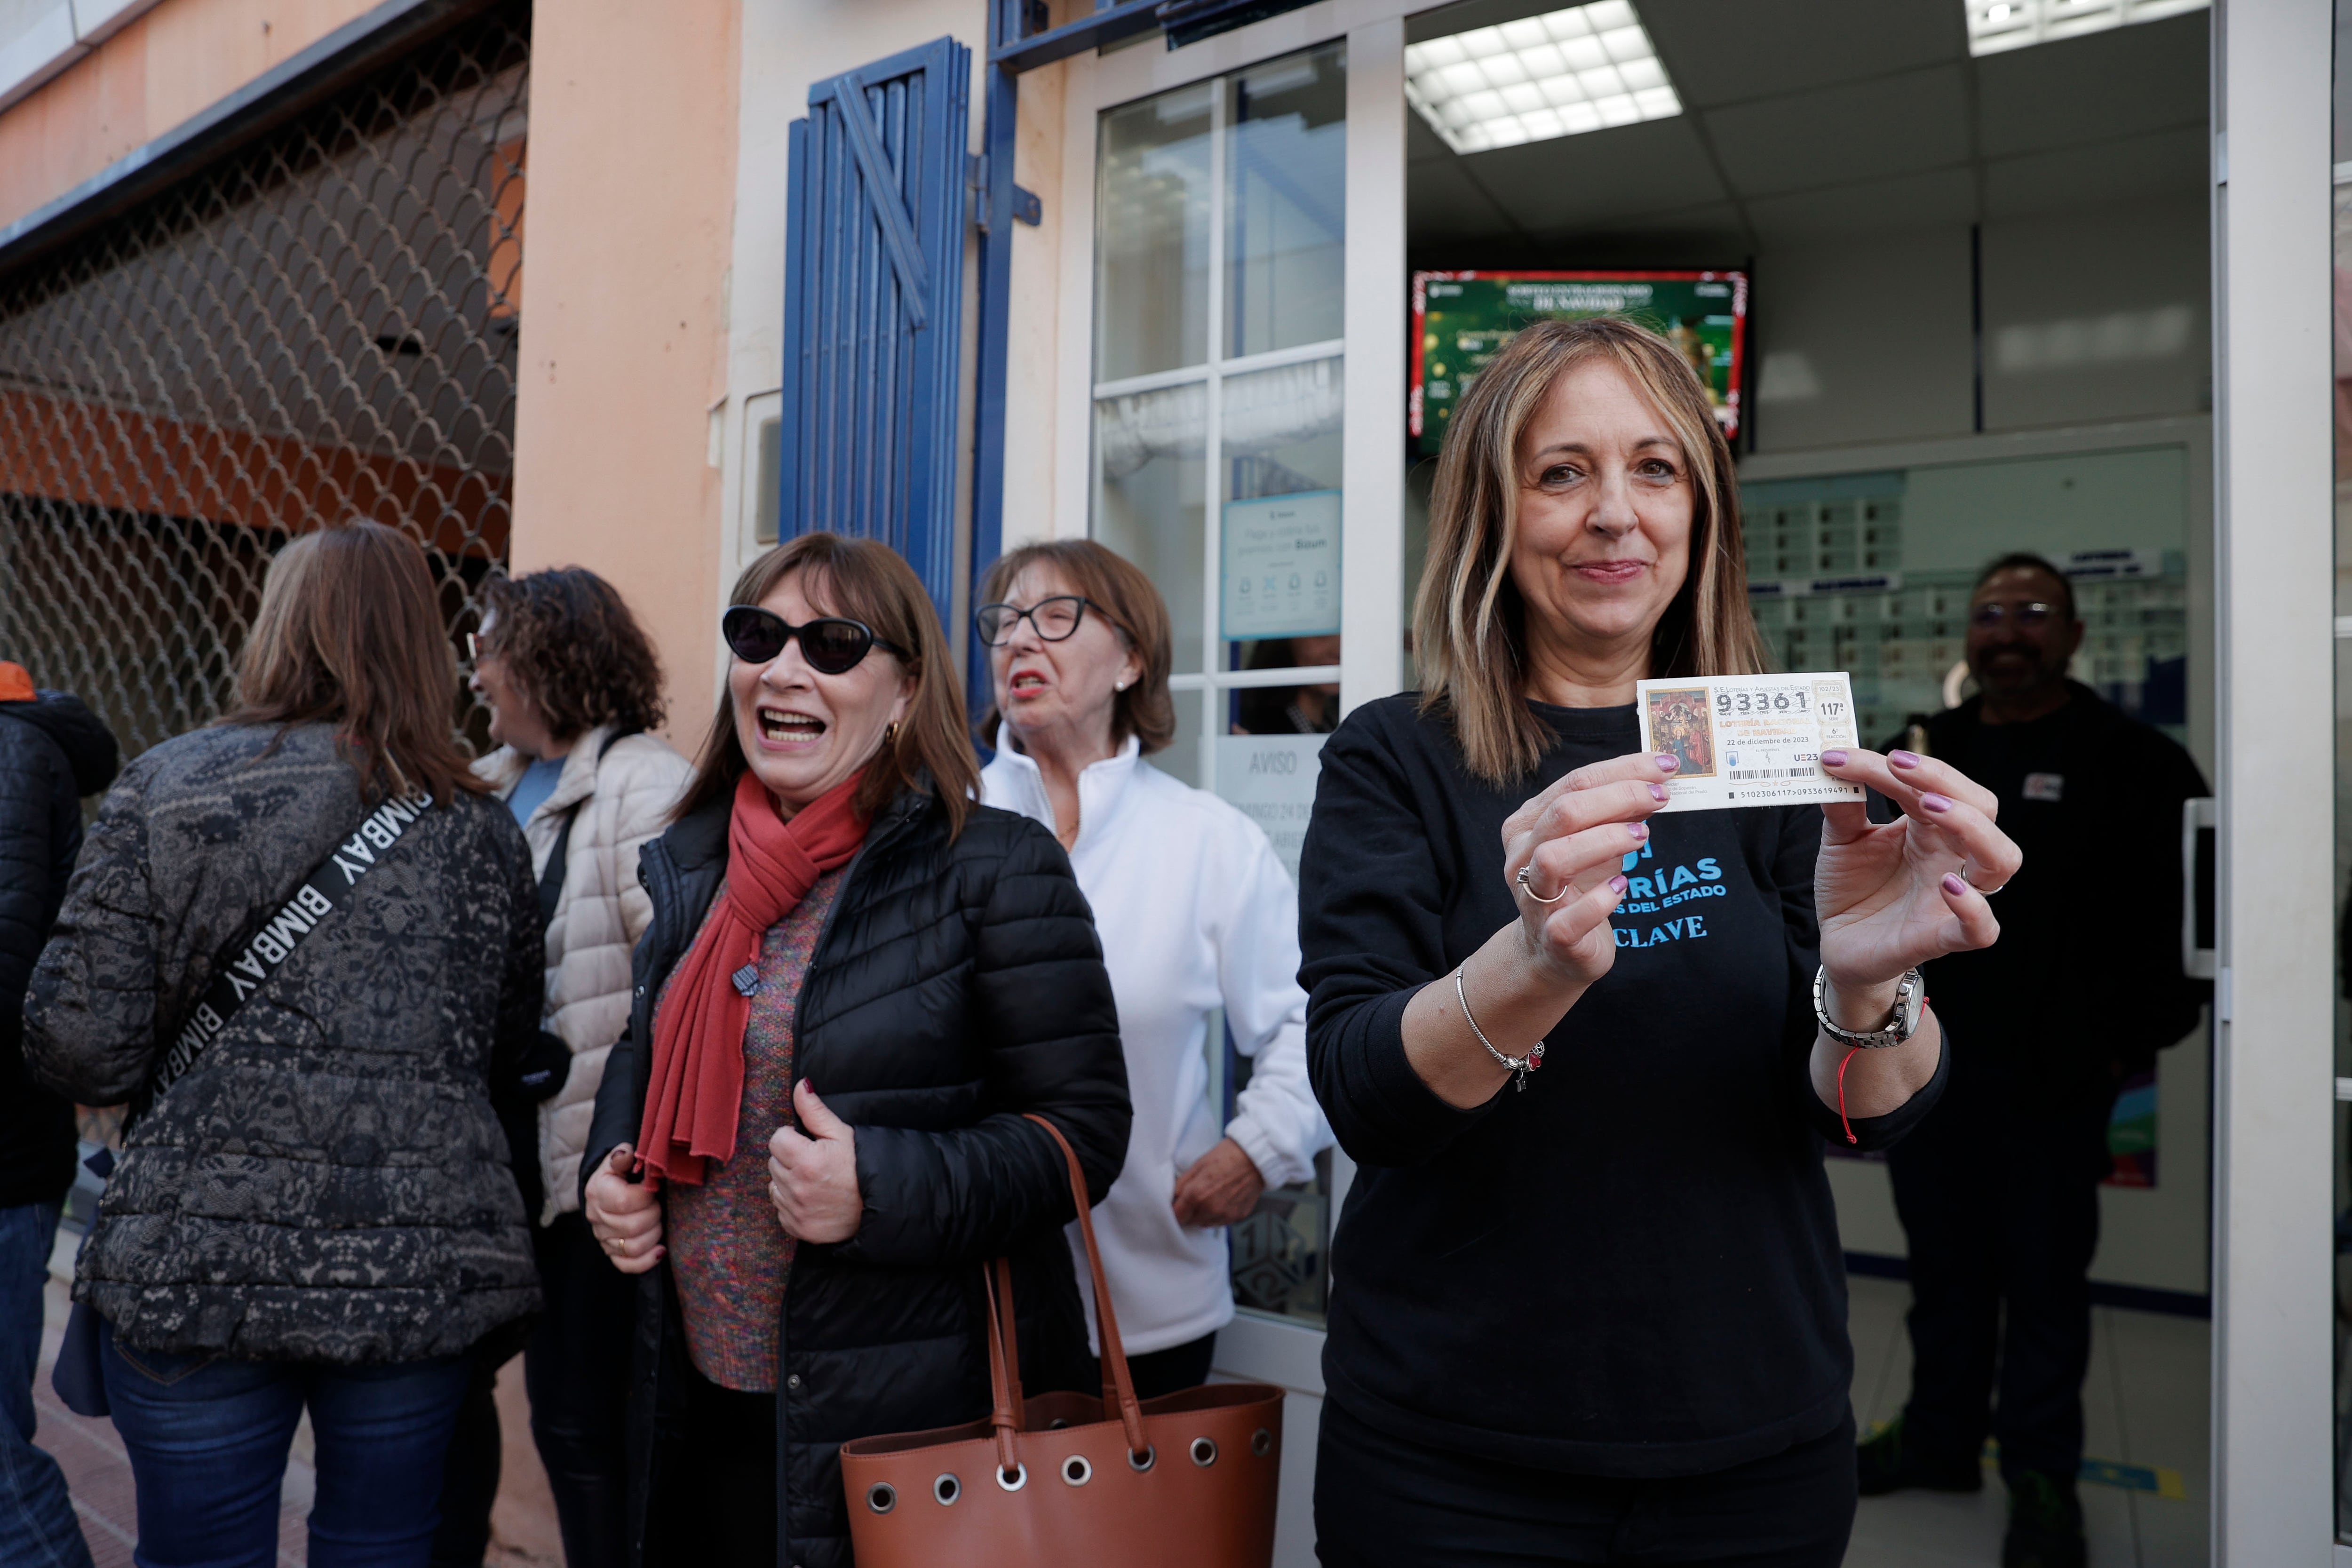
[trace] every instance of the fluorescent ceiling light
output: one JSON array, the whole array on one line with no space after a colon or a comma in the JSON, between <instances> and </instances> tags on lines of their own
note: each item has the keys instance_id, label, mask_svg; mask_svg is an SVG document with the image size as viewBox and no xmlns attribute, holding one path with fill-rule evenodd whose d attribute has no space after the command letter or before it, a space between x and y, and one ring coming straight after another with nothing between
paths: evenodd
<instances>
[{"instance_id":1,"label":"fluorescent ceiling light","mask_svg":"<svg viewBox=\"0 0 2352 1568\"><path fill-rule=\"evenodd\" d=\"M1971 56L1980 56L2210 8L2210 0L1963 0Z\"/></svg>"},{"instance_id":2,"label":"fluorescent ceiling light","mask_svg":"<svg viewBox=\"0 0 2352 1568\"><path fill-rule=\"evenodd\" d=\"M1405 54L1407 100L1456 153L1475 153L1677 115L1682 106L1629 0L1596 0L1588 4L1409 45Z\"/></svg>"}]
</instances>

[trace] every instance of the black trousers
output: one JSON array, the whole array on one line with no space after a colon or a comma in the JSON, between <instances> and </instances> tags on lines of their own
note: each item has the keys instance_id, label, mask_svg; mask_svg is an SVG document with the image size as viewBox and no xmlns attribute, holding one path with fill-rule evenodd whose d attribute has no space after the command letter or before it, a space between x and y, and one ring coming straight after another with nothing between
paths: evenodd
<instances>
[{"instance_id":1,"label":"black trousers","mask_svg":"<svg viewBox=\"0 0 2352 1568\"><path fill-rule=\"evenodd\" d=\"M1138 1400L1145 1400L1202 1385L1207 1382L1213 1364L1216 1336L1213 1331L1192 1342L1129 1357L1129 1372ZM1099 1388L1099 1362L1088 1392Z\"/></svg>"},{"instance_id":2,"label":"black trousers","mask_svg":"<svg viewBox=\"0 0 2352 1568\"><path fill-rule=\"evenodd\" d=\"M1570 1564L1710 1564L1719 1568L1840 1568L1857 1505L1852 1416L1827 1433L1762 1459L1703 1476L1640 1479L1578 1476L1497 1463L1398 1440L1364 1425L1328 1398L1322 1411L1315 1488L1318 1560L1328 1568L1551 1568Z\"/></svg>"},{"instance_id":3,"label":"black trousers","mask_svg":"<svg viewBox=\"0 0 2352 1568\"><path fill-rule=\"evenodd\" d=\"M678 1373L686 1387L683 1420L676 1428L656 1434L645 1546L645 1568L775 1568L778 1546L778 1415L775 1394L740 1392L714 1384L688 1364Z\"/></svg>"},{"instance_id":4,"label":"black trousers","mask_svg":"<svg viewBox=\"0 0 2352 1568\"><path fill-rule=\"evenodd\" d=\"M1934 1112L1887 1154L1894 1195L1907 1237L1913 1303L1907 1321L1914 1354L1912 1390L1904 1415L1906 1447L1931 1464L1973 1462L1989 1433L1999 1440L2003 1475L2029 1469L2069 1479L2080 1469L2084 1430L2081 1389L2089 1361L2091 1325L2087 1271L2099 1235L2098 1186L2111 1169L2106 1133L2117 1087L2111 1074L2053 1093L2032 1072L1956 1054L1946 1092Z\"/></svg>"},{"instance_id":5,"label":"black trousers","mask_svg":"<svg viewBox=\"0 0 2352 1568\"><path fill-rule=\"evenodd\" d=\"M534 1442L547 1472L569 1568L625 1568L626 1562L626 1389L636 1286L609 1264L583 1215L575 1211L531 1232L546 1309L523 1352ZM497 1366L480 1367L454 1435L445 1473L442 1521L434 1547L433 1568L478 1568L485 1557L502 1464L502 1446L494 1394Z\"/></svg>"}]
</instances>

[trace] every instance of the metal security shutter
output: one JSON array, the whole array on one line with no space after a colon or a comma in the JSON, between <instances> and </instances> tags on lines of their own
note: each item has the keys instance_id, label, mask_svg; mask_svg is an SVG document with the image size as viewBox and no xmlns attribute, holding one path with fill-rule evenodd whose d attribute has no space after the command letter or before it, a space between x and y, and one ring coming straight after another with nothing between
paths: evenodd
<instances>
[{"instance_id":1,"label":"metal security shutter","mask_svg":"<svg viewBox=\"0 0 2352 1568\"><path fill-rule=\"evenodd\" d=\"M779 533L787 537L821 529L882 540L902 552L924 580L944 624L952 616L957 420L966 211L970 50L945 37L813 86L808 116L790 127Z\"/></svg>"},{"instance_id":2,"label":"metal security shutter","mask_svg":"<svg viewBox=\"0 0 2352 1568\"><path fill-rule=\"evenodd\" d=\"M291 537L356 517L400 527L425 550L453 644L477 625L477 592L505 563L510 518L529 100L530 0L502 0L395 53L345 79L286 88L311 104L270 109L276 122L142 195L118 201L163 153L134 154L91 218L69 210L56 221L76 232L26 256L25 225L12 226L0 268L0 657L25 664L41 684L76 690L110 722L130 755L214 719L226 703L270 555ZM488 732L479 705L452 694L477 741Z\"/></svg>"}]
</instances>

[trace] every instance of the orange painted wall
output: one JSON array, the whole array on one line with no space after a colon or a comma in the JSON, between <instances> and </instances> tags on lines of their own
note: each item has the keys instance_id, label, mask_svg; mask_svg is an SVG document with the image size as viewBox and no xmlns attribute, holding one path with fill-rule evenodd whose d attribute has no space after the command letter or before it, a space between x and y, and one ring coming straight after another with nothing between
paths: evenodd
<instances>
[{"instance_id":1,"label":"orange painted wall","mask_svg":"<svg viewBox=\"0 0 2352 1568\"><path fill-rule=\"evenodd\" d=\"M373 0L164 0L0 117L0 225L12 222L65 193L372 7Z\"/></svg>"},{"instance_id":2,"label":"orange painted wall","mask_svg":"<svg viewBox=\"0 0 2352 1568\"><path fill-rule=\"evenodd\" d=\"M656 642L667 674L672 741L686 750L699 742L715 698L721 473L710 461L710 407L725 395L726 293L734 221L740 0L650 6L636 0L541 0L534 16L528 238L523 259L528 301L520 329L511 569L583 564L620 587Z\"/></svg>"}]
</instances>

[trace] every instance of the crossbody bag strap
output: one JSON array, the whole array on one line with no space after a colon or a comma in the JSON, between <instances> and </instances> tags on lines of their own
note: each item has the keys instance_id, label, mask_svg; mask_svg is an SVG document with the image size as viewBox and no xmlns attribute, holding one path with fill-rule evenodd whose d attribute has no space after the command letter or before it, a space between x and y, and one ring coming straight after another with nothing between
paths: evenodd
<instances>
[{"instance_id":1,"label":"crossbody bag strap","mask_svg":"<svg viewBox=\"0 0 2352 1568\"><path fill-rule=\"evenodd\" d=\"M159 1063L145 1093L145 1105L151 1109L218 1037L246 1002L270 982L302 942L326 916L350 904L360 880L378 864L431 805L431 796L418 794L384 801L370 812L277 910L220 955L210 983Z\"/></svg>"},{"instance_id":2,"label":"crossbody bag strap","mask_svg":"<svg viewBox=\"0 0 2352 1568\"><path fill-rule=\"evenodd\" d=\"M551 923L560 904L567 873L569 840L579 811L585 803L584 799L566 809L537 887L539 905L543 926Z\"/></svg>"}]
</instances>

